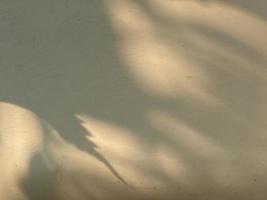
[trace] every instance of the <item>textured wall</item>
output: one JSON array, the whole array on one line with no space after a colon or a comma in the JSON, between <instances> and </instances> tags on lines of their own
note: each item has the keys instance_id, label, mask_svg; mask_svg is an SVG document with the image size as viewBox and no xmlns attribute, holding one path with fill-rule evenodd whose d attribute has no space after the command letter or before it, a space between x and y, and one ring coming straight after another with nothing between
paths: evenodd
<instances>
[{"instance_id":1,"label":"textured wall","mask_svg":"<svg viewBox=\"0 0 267 200\"><path fill-rule=\"evenodd\" d=\"M266 0L125 0L0 0L0 200L111 200L115 199L192 200L265 200L267 180L267 84L267 4Z\"/></svg>"}]
</instances>

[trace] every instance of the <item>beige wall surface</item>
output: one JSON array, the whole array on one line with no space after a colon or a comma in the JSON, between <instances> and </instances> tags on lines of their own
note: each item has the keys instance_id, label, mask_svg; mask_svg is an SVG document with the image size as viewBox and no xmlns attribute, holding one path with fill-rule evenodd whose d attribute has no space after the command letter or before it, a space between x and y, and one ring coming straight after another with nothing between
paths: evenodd
<instances>
[{"instance_id":1,"label":"beige wall surface","mask_svg":"<svg viewBox=\"0 0 267 200\"><path fill-rule=\"evenodd\" d=\"M263 200L267 199L267 5L267 0L74 0L0 0L0 200L182 200Z\"/></svg>"}]
</instances>

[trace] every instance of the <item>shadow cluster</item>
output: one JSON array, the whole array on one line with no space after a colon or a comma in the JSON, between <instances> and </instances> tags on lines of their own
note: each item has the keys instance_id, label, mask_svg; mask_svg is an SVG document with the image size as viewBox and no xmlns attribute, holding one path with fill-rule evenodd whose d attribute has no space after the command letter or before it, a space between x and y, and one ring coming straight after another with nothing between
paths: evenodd
<instances>
[{"instance_id":1,"label":"shadow cluster","mask_svg":"<svg viewBox=\"0 0 267 200\"><path fill-rule=\"evenodd\" d=\"M184 23L174 22L163 18L145 1L136 1L145 14L158 25L160 38L173 46L183 44L184 51L173 48L174 52L182 55L196 64L209 78L212 84L208 86L208 92L223 103L227 110L202 103L196 98L183 98L178 95L171 99L161 99L146 93L138 88L126 72L124 64L119 57L116 44L120 40L111 27L103 1L92 0L88 1L81 0L74 2L60 0L56 2L51 0L43 2L37 1L28 1L24 3L2 2L0 17L0 24L3 28L0 33L1 56L0 79L0 101L7 102L21 106L30 110L56 130L64 140L82 151L86 152L105 165L108 170L121 182L128 185L121 174L112 166L112 162L107 159L97 151L97 145L87 137L98 133L91 133L81 126L81 122L75 116L80 113L89 113L99 119L110 122L122 127L126 127L136 133L135 137L145 144L148 151L152 151L160 144L165 144L183 156L187 163L191 166L196 178L196 184L201 184L203 179L212 182L210 171L213 163L199 157L190 150L167 137L160 131L151 126L147 120L147 114L148 108L156 107L168 113L204 135L216 141L229 150L253 150L256 142L260 148L266 144L266 138L254 139L256 131L266 126L261 110L264 106L267 95L264 89L266 82L262 77L266 63L266 58L256 51L227 33L208 27L204 24ZM55 188L55 174L44 167L41 155L37 154L32 160L29 175L21 182L22 188L29 200L44 199L57 199ZM233 0L226 2L266 19L266 15L263 11L267 6L264 0L258 2ZM226 189L210 188L215 199L248 199L247 193L243 191L237 194ZM203 200L210 191L185 191L181 189L175 194L163 194L171 197L179 194L182 199L190 199L203 194ZM92 182L88 181L83 177L79 177L78 185L74 186L85 198L99 199L86 193L87 188L92 187ZM177 183L159 171L154 171L143 165L143 172L151 174L178 188ZM261 185L254 184L249 191L261 190ZM201 37L205 42L199 43L195 41ZM254 165L245 163L248 168ZM132 198L141 199L138 195Z\"/></svg>"}]
</instances>

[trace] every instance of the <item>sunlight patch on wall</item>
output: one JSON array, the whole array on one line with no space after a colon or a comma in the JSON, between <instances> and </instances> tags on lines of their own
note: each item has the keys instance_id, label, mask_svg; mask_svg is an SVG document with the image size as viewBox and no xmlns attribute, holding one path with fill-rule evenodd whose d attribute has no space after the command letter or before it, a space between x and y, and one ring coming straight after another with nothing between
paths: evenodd
<instances>
[{"instance_id":1,"label":"sunlight patch on wall","mask_svg":"<svg viewBox=\"0 0 267 200\"><path fill-rule=\"evenodd\" d=\"M183 146L194 153L204 157L215 158L226 155L227 151L219 144L207 137L192 128L188 126L184 123L176 119L170 115L164 112L160 111L153 111L148 114L148 119L153 127L161 131L166 137L175 142L179 147L179 145Z\"/></svg>"},{"instance_id":2,"label":"sunlight patch on wall","mask_svg":"<svg viewBox=\"0 0 267 200\"><path fill-rule=\"evenodd\" d=\"M137 134L125 128L120 127L114 124L100 120L88 115L79 115L79 117L83 122L83 126L88 128L93 134L92 140L99 146L98 150L110 160L114 165L133 186L141 189L144 188L154 188L152 187L167 188L170 179L177 183L181 183L186 187L190 181L186 165L181 158L179 159L180 155L176 152L168 148L166 144L162 143L156 146L154 150L147 150L145 141L139 141Z\"/></svg>"},{"instance_id":3,"label":"sunlight patch on wall","mask_svg":"<svg viewBox=\"0 0 267 200\"><path fill-rule=\"evenodd\" d=\"M190 173L192 169L191 168L186 162L180 152L169 147L169 145L163 142L159 144L158 144L156 152L154 156L154 163L158 163L160 166L161 170L163 170L168 177L174 182L181 184L183 187L192 189L193 185L193 181L194 181L192 176Z\"/></svg>"},{"instance_id":4,"label":"sunlight patch on wall","mask_svg":"<svg viewBox=\"0 0 267 200\"><path fill-rule=\"evenodd\" d=\"M0 199L22 198L23 196L22 192L19 184L22 177L27 176L30 161L33 155L38 151L39 151L42 144L42 128L37 117L36 118L35 114L25 109L18 106L3 102L0 102L0 136L1 140L0 145L0 161L1 165L0 176Z\"/></svg>"},{"instance_id":5,"label":"sunlight patch on wall","mask_svg":"<svg viewBox=\"0 0 267 200\"><path fill-rule=\"evenodd\" d=\"M202 133L189 126L185 123L163 111L154 109L147 115L148 119L153 127L157 129L167 138L175 143L172 147L165 144L170 149L179 149L181 156L184 160L193 159L193 162L187 164L186 170L188 174L196 172L194 176L187 175L186 178L192 189L197 181L196 177L204 175L209 179L203 186L206 184L214 184L218 187L229 187L239 189L246 188L254 178L252 177L261 177L267 167L254 161L259 153L254 152L250 156L248 152L240 152L235 149L227 148L212 138L210 138L204 133ZM258 169L256 173L254 168ZM194 166L198 163L198 167ZM183 184L187 184L186 180Z\"/></svg>"},{"instance_id":6,"label":"sunlight patch on wall","mask_svg":"<svg viewBox=\"0 0 267 200\"><path fill-rule=\"evenodd\" d=\"M222 2L218 2L209 4L201 3L197 1L175 1L153 0L149 0L149 5L159 14L166 19L175 22L180 22L204 24L205 26L209 26L228 33L237 39L241 41L257 51L261 54L267 56L267 43L266 39L267 31L267 22L250 13L237 7L233 7L229 5Z\"/></svg>"},{"instance_id":7,"label":"sunlight patch on wall","mask_svg":"<svg viewBox=\"0 0 267 200\"><path fill-rule=\"evenodd\" d=\"M150 94L163 98L173 98L178 95L194 97L197 97L201 100L212 103L218 101L205 91L205 85L208 84L208 80L204 74L188 59L181 54L172 46L160 36L161 28L156 22L152 20L138 4L133 1L125 0L123 1L117 0L105 1L110 15L110 21L115 33L119 36L119 38L117 46L119 50L119 55L125 64L125 69L128 74L135 82L139 87Z\"/></svg>"}]
</instances>

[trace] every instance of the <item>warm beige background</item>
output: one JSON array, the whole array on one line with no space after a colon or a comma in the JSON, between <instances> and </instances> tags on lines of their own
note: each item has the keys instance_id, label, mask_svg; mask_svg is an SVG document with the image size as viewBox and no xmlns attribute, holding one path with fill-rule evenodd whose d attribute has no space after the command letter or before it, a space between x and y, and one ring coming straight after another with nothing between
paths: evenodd
<instances>
[{"instance_id":1,"label":"warm beige background","mask_svg":"<svg viewBox=\"0 0 267 200\"><path fill-rule=\"evenodd\" d=\"M0 0L0 191L0 200L116 200L120 199L187 200L265 200L267 196L267 92L266 88L267 74L267 0L76 0Z\"/></svg>"}]
</instances>

